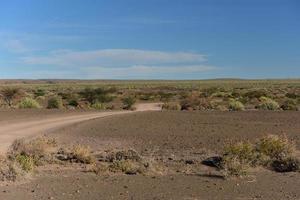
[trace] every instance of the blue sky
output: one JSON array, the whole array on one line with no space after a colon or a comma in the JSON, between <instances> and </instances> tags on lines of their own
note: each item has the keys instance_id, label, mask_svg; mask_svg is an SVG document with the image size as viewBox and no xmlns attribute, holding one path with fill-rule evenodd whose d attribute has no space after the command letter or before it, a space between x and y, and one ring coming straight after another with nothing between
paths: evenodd
<instances>
[{"instance_id":1,"label":"blue sky","mask_svg":"<svg viewBox=\"0 0 300 200\"><path fill-rule=\"evenodd\" d=\"M31 79L48 78L107 79L198 79L221 78L300 78L300 1L296 0L105 0L8 0L0 2L0 78L27 78Z\"/></svg>"}]
</instances>

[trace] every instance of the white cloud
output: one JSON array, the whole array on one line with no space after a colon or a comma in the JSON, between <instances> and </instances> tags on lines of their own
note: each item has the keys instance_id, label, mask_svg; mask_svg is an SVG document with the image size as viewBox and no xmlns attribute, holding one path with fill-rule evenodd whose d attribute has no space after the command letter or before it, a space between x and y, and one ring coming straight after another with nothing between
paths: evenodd
<instances>
[{"instance_id":1,"label":"white cloud","mask_svg":"<svg viewBox=\"0 0 300 200\"><path fill-rule=\"evenodd\" d=\"M46 55L42 56L28 56L21 59L25 64L40 65L44 65L67 66L72 67L95 66L108 66L117 67L137 65L151 65L174 64L192 64L202 62L206 60L206 56L198 53L180 52L149 51L145 50L131 49L103 49L105 50L83 51L79 51L63 50L53 51Z\"/></svg>"},{"instance_id":2,"label":"white cloud","mask_svg":"<svg viewBox=\"0 0 300 200\"><path fill-rule=\"evenodd\" d=\"M82 73L87 77L93 79L102 78L100 79L118 78L122 79L125 78L140 78L145 79L150 78L163 79L167 77L171 78L174 77L179 77L189 75L193 75L200 74L205 72L209 72L219 69L213 66L203 65L177 66L147 66L139 65L141 66L120 67L116 68L100 67L89 67L81 69Z\"/></svg>"},{"instance_id":3,"label":"white cloud","mask_svg":"<svg viewBox=\"0 0 300 200\"><path fill-rule=\"evenodd\" d=\"M26 47L20 40L16 39L13 39L5 41L3 45L8 51L16 53L24 53L30 51L30 48Z\"/></svg>"}]
</instances>

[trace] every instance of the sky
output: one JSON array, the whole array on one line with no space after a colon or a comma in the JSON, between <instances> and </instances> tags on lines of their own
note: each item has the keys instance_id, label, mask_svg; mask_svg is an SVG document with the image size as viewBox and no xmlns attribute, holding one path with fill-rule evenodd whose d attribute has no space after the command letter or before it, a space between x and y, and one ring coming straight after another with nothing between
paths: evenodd
<instances>
[{"instance_id":1,"label":"sky","mask_svg":"<svg viewBox=\"0 0 300 200\"><path fill-rule=\"evenodd\" d=\"M294 0L2 0L0 4L0 79L194 79L239 78L255 79L270 78L300 78L300 0Z\"/></svg>"}]
</instances>

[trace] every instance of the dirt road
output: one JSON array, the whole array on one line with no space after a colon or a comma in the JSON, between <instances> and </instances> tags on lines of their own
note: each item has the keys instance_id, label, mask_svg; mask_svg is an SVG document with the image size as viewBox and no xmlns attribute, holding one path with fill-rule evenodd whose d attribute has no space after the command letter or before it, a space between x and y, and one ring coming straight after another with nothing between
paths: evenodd
<instances>
[{"instance_id":1,"label":"dirt road","mask_svg":"<svg viewBox=\"0 0 300 200\"><path fill-rule=\"evenodd\" d=\"M5 120L0 121L0 153L5 153L13 141L20 138L33 136L39 134L40 134L72 124L92 119L105 117L115 115L119 115L138 112L145 111L158 111L162 109L159 103L145 103L136 105L136 110L132 111L114 111L87 113L76 113L64 114L63 116L59 116L59 114L51 116L39 116L27 119Z\"/></svg>"}]
</instances>

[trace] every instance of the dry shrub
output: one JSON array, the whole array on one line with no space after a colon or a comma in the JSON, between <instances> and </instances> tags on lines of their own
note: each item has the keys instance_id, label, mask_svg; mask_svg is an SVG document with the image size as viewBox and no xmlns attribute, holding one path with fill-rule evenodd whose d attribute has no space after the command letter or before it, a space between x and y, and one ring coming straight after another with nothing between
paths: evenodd
<instances>
[{"instance_id":1,"label":"dry shrub","mask_svg":"<svg viewBox=\"0 0 300 200\"><path fill-rule=\"evenodd\" d=\"M122 99L123 105L123 109L129 110L133 109L133 105L136 103L136 99L132 96L127 96L129 97L126 97Z\"/></svg>"},{"instance_id":2,"label":"dry shrub","mask_svg":"<svg viewBox=\"0 0 300 200\"><path fill-rule=\"evenodd\" d=\"M285 135L280 136L276 135L269 135L267 136L262 138L257 144L257 151L271 158L272 159L282 159L291 156L295 153L296 149L294 143L288 139Z\"/></svg>"},{"instance_id":3,"label":"dry shrub","mask_svg":"<svg viewBox=\"0 0 300 200\"><path fill-rule=\"evenodd\" d=\"M218 105L213 109L220 111L228 111L229 110L227 106L223 105Z\"/></svg>"},{"instance_id":4,"label":"dry shrub","mask_svg":"<svg viewBox=\"0 0 300 200\"><path fill-rule=\"evenodd\" d=\"M224 151L224 155L227 157L236 157L240 160L245 163L250 163L254 164L253 162L257 157L257 155L254 146L249 142L238 142L240 143L232 144L231 144L225 147Z\"/></svg>"},{"instance_id":5,"label":"dry shrub","mask_svg":"<svg viewBox=\"0 0 300 200\"><path fill-rule=\"evenodd\" d=\"M111 163L109 166L109 170L112 172L122 172L126 174L136 174L140 173L144 174L145 172L149 170L150 165L151 164L142 157L135 151L131 149L128 150L120 151L119 151L111 153L110 154L106 156L106 161Z\"/></svg>"},{"instance_id":6,"label":"dry shrub","mask_svg":"<svg viewBox=\"0 0 300 200\"><path fill-rule=\"evenodd\" d=\"M97 174L95 175L99 175L107 173L109 171L109 167L106 165L102 163L95 163L92 165L87 166L88 170L87 168L87 172L91 172Z\"/></svg>"},{"instance_id":7,"label":"dry shrub","mask_svg":"<svg viewBox=\"0 0 300 200\"><path fill-rule=\"evenodd\" d=\"M297 101L293 99L288 99L286 100L282 103L281 108L284 110L289 110L298 111L299 109L297 105Z\"/></svg>"},{"instance_id":8,"label":"dry shrub","mask_svg":"<svg viewBox=\"0 0 300 200\"><path fill-rule=\"evenodd\" d=\"M260 102L259 105L257 107L258 109L267 110L278 110L279 108L279 104L277 102L270 98L266 97L261 97L259 98Z\"/></svg>"},{"instance_id":9,"label":"dry shrub","mask_svg":"<svg viewBox=\"0 0 300 200\"><path fill-rule=\"evenodd\" d=\"M31 98L27 97L23 99L22 99L18 105L18 108L23 109L32 109L41 108L41 107L37 101Z\"/></svg>"},{"instance_id":10,"label":"dry shrub","mask_svg":"<svg viewBox=\"0 0 300 200\"><path fill-rule=\"evenodd\" d=\"M11 146L8 154L10 155L8 156L25 155L32 157L39 158L45 156L50 152L52 148L56 146L56 142L55 139L53 139L45 137L41 137L28 141L23 140L25 139L19 139L15 140Z\"/></svg>"},{"instance_id":11,"label":"dry shrub","mask_svg":"<svg viewBox=\"0 0 300 200\"><path fill-rule=\"evenodd\" d=\"M53 139L48 138L44 137L40 137L30 141L26 141L23 139L19 139L14 141L10 148L9 152L8 153L8 158L12 161L17 162L24 171L28 172L33 170L35 166L39 165L43 165L45 163L51 162L51 158L50 154L52 149L56 146L56 141Z\"/></svg>"},{"instance_id":12,"label":"dry shrub","mask_svg":"<svg viewBox=\"0 0 300 200\"><path fill-rule=\"evenodd\" d=\"M137 161L141 161L142 159L142 158L135 150L129 149L130 150L126 150L114 152L111 153L106 156L106 161L111 162L125 160Z\"/></svg>"},{"instance_id":13,"label":"dry shrub","mask_svg":"<svg viewBox=\"0 0 300 200\"><path fill-rule=\"evenodd\" d=\"M244 104L239 101L234 99L230 99L229 104L229 109L233 111L240 111L245 109Z\"/></svg>"},{"instance_id":14,"label":"dry shrub","mask_svg":"<svg viewBox=\"0 0 300 200\"><path fill-rule=\"evenodd\" d=\"M257 162L257 152L256 152L254 147L251 143L247 142L239 142L239 143L227 145L224 150L224 154L221 163L221 168L224 169L225 175L233 175L238 176L245 175L248 168L251 166L255 165Z\"/></svg>"},{"instance_id":15,"label":"dry shrub","mask_svg":"<svg viewBox=\"0 0 300 200\"><path fill-rule=\"evenodd\" d=\"M167 110L181 110L181 107L179 103L171 102L167 102L162 105L162 109Z\"/></svg>"},{"instance_id":16,"label":"dry shrub","mask_svg":"<svg viewBox=\"0 0 300 200\"><path fill-rule=\"evenodd\" d=\"M63 102L61 98L59 97L51 97L48 101L48 103L47 108L50 109L59 109L63 108Z\"/></svg>"},{"instance_id":17,"label":"dry shrub","mask_svg":"<svg viewBox=\"0 0 300 200\"><path fill-rule=\"evenodd\" d=\"M0 181L15 181L23 177L25 174L19 163L15 162L11 162L5 161L7 162L1 162L0 171Z\"/></svg>"},{"instance_id":18,"label":"dry shrub","mask_svg":"<svg viewBox=\"0 0 300 200\"><path fill-rule=\"evenodd\" d=\"M294 156L296 151L294 143L285 136L270 135L265 137L264 137L254 144L247 142L241 142L234 144L227 145L224 150L224 153L219 167L225 171L225 175L234 175L238 176L246 174L248 168L252 166L262 165L263 166L268 167L276 171L281 172L297 171L300 167L300 163L299 159Z\"/></svg>"},{"instance_id":19,"label":"dry shrub","mask_svg":"<svg viewBox=\"0 0 300 200\"><path fill-rule=\"evenodd\" d=\"M187 97L180 102L181 110L207 110L212 109L212 105L210 104L210 100L207 98L200 97L199 94L195 93L193 93Z\"/></svg>"},{"instance_id":20,"label":"dry shrub","mask_svg":"<svg viewBox=\"0 0 300 200\"><path fill-rule=\"evenodd\" d=\"M91 153L91 151L90 147L82 145L75 145L72 150L71 153L73 155L73 159L77 162L88 164L94 163L95 161L95 159Z\"/></svg>"},{"instance_id":21,"label":"dry shrub","mask_svg":"<svg viewBox=\"0 0 300 200\"><path fill-rule=\"evenodd\" d=\"M225 157L222 162L222 167L224 174L225 177L230 176L242 176L247 174L247 170L250 168L249 163L245 163L241 161L238 157Z\"/></svg>"},{"instance_id":22,"label":"dry shrub","mask_svg":"<svg viewBox=\"0 0 300 200\"><path fill-rule=\"evenodd\" d=\"M256 99L260 98L264 96L268 96L269 93L268 92L266 89L255 89L248 91L244 94L242 95L245 97L249 99L258 98Z\"/></svg>"},{"instance_id":23,"label":"dry shrub","mask_svg":"<svg viewBox=\"0 0 300 200\"><path fill-rule=\"evenodd\" d=\"M109 167L110 171L115 172L122 172L126 174L134 174L141 173L141 168L138 163L133 162L129 160L117 160L113 162L112 163Z\"/></svg>"}]
</instances>

